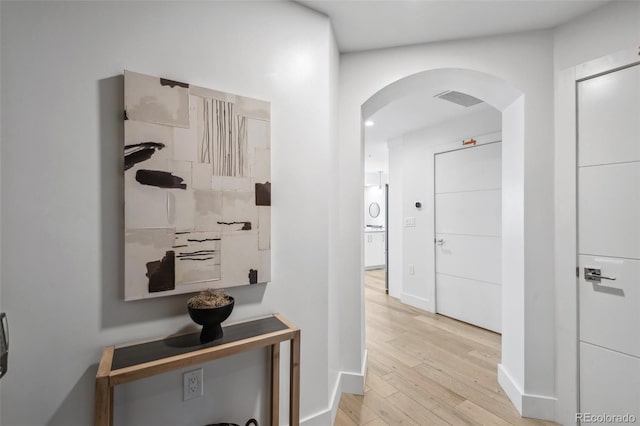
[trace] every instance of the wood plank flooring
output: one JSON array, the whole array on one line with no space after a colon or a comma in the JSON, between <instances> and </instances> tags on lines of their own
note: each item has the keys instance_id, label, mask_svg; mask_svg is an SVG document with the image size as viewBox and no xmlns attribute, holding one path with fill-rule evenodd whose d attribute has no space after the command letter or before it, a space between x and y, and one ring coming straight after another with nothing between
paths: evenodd
<instances>
[{"instance_id":1,"label":"wood plank flooring","mask_svg":"<svg viewBox=\"0 0 640 426\"><path fill-rule=\"evenodd\" d=\"M368 354L368 371L364 396L343 394L335 422L336 426L365 425L369 426L388 425L556 425L551 422L521 418L497 382L497 365L500 361L501 347L500 335L450 318L425 312L401 303L384 293L384 270L374 270L365 272L366 335Z\"/></svg>"}]
</instances>

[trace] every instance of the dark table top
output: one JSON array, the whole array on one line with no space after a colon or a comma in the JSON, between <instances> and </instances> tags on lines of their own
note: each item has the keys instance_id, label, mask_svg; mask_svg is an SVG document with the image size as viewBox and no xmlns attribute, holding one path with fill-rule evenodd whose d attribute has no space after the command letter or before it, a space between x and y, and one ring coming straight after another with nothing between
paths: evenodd
<instances>
[{"instance_id":1,"label":"dark table top","mask_svg":"<svg viewBox=\"0 0 640 426\"><path fill-rule=\"evenodd\" d=\"M270 333L288 329L288 326L273 316L223 327L223 337L205 344L201 344L199 338L199 332L169 337L163 339L122 347L115 349L111 368L112 371L187 353L222 345Z\"/></svg>"}]
</instances>

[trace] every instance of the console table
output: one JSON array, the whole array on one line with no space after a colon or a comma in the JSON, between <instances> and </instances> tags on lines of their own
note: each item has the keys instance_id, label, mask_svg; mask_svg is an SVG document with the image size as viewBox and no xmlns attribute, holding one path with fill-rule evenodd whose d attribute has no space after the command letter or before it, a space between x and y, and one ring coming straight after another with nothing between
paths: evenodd
<instances>
[{"instance_id":1,"label":"console table","mask_svg":"<svg viewBox=\"0 0 640 426\"><path fill-rule=\"evenodd\" d=\"M200 345L199 332L169 337L137 344L118 346L108 346L104 348L96 376L94 426L109 426L113 424L113 394L115 386L125 383L183 368L263 347L270 346L271 362L270 374L271 380L270 420L272 426L279 426L279 384L280 362L280 343L287 340L291 341L290 367L289 425L299 426L300 360L300 330L281 315L275 314L264 318L238 323L223 327L224 333L223 337L212 342Z\"/></svg>"}]
</instances>

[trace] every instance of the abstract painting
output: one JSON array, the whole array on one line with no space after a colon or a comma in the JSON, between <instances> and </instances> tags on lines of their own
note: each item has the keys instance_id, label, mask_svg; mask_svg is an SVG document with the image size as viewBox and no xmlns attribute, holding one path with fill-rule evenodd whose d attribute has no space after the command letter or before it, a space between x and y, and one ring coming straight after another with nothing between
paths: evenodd
<instances>
[{"instance_id":1,"label":"abstract painting","mask_svg":"<svg viewBox=\"0 0 640 426\"><path fill-rule=\"evenodd\" d=\"M125 301L200 291L206 288L223 288L269 282L271 263L270 227L271 217L270 147L270 106L268 102L195 86L182 82L125 71L124 155L125 233Z\"/></svg>"}]
</instances>

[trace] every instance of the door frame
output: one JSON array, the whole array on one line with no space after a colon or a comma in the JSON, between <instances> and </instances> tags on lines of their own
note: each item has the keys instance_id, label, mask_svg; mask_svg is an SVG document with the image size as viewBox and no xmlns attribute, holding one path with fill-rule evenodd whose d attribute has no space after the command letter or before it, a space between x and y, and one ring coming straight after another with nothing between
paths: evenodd
<instances>
[{"instance_id":1,"label":"door frame","mask_svg":"<svg viewBox=\"0 0 640 426\"><path fill-rule=\"evenodd\" d=\"M386 182L384 187L385 193L385 219L384 246L385 268L385 294L389 295L389 184Z\"/></svg>"},{"instance_id":2,"label":"door frame","mask_svg":"<svg viewBox=\"0 0 640 426\"><path fill-rule=\"evenodd\" d=\"M556 340L556 370L557 422L566 425L577 425L576 417L579 409L579 385L578 280L576 273L578 262L578 230L577 153L578 144L577 123L577 85L580 81L617 70L640 64L640 53L637 46L559 71L556 76L555 127L555 145L554 184L555 192L554 209L555 213L554 236L555 258L554 274L555 290Z\"/></svg>"},{"instance_id":3,"label":"door frame","mask_svg":"<svg viewBox=\"0 0 640 426\"><path fill-rule=\"evenodd\" d=\"M438 314L437 303L438 305L437 290L437 268L435 243L436 237L436 183L436 174L436 159L437 155L476 148L479 147L498 143L502 143L502 131L480 136L476 136L476 144L469 146L465 146L453 148L451 144L443 145L434 149L432 157L433 165L433 191L432 195L433 223L433 234L431 238L434 244L433 257L433 312ZM502 164L502 156L501 158L501 166Z\"/></svg>"}]
</instances>

